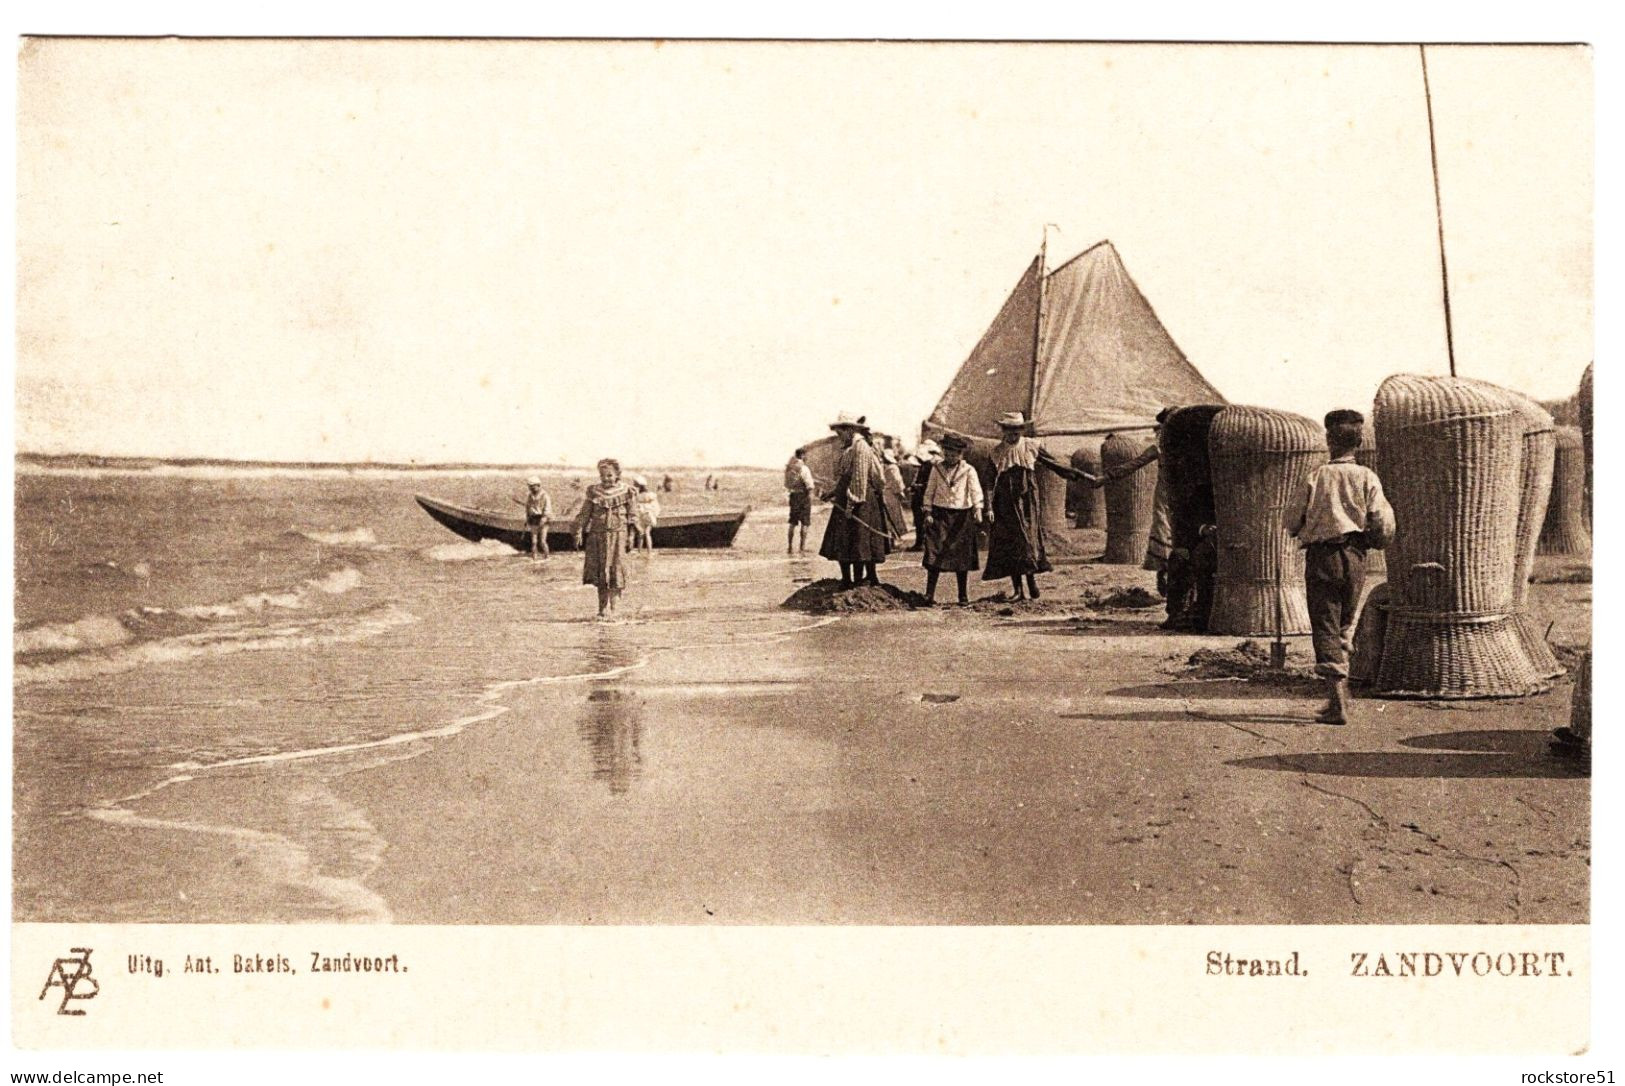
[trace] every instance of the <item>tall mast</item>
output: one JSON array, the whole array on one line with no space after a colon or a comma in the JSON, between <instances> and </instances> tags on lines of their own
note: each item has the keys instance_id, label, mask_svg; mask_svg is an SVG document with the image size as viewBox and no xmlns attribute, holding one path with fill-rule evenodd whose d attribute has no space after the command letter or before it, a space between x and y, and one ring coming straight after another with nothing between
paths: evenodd
<instances>
[{"instance_id":1,"label":"tall mast","mask_svg":"<svg viewBox=\"0 0 1625 1086\"><path fill-rule=\"evenodd\" d=\"M1042 232L1038 266L1038 300L1034 341L1034 349L1029 387L1029 399L1026 412L1029 426L1033 426L1038 388L1038 369L1043 350L1043 339L1045 328L1047 257L1047 235L1051 224L1045 224Z\"/></svg>"},{"instance_id":2,"label":"tall mast","mask_svg":"<svg viewBox=\"0 0 1625 1086\"><path fill-rule=\"evenodd\" d=\"M1435 200L1440 264L1442 279L1442 295L1450 375L1456 376L1456 364L1453 347L1453 331L1448 279L1448 272L1442 218L1442 207L1433 114L1426 60L1425 45L1418 44L1428 122L1429 142Z\"/></svg>"}]
</instances>

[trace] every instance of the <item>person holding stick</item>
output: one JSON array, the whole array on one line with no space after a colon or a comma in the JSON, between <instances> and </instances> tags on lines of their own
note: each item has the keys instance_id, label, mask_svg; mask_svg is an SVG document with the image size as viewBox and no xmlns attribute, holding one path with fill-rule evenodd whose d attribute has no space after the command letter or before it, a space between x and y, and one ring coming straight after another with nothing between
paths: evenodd
<instances>
[{"instance_id":1,"label":"person holding stick","mask_svg":"<svg viewBox=\"0 0 1625 1086\"><path fill-rule=\"evenodd\" d=\"M982 580L1011 579L1014 600L1038 599L1040 594L1034 574L1052 571L1045 552L1037 471L1046 469L1064 478L1098 486L1104 481L1099 477L1063 464L1034 438L1024 436L1029 424L1022 412L1006 412L997 421L1004 434L1001 442L993 447L990 456L995 473L993 486L985 501L990 526L987 561Z\"/></svg>"},{"instance_id":2,"label":"person holding stick","mask_svg":"<svg viewBox=\"0 0 1625 1086\"><path fill-rule=\"evenodd\" d=\"M871 430L864 417L841 413L831 426L844 448L837 463L834 489L822 497L834 503L819 552L822 557L838 563L841 573L841 589L849 589L858 584L879 585L877 566L884 562L892 541L885 508L885 478L880 458L869 440Z\"/></svg>"}]
</instances>

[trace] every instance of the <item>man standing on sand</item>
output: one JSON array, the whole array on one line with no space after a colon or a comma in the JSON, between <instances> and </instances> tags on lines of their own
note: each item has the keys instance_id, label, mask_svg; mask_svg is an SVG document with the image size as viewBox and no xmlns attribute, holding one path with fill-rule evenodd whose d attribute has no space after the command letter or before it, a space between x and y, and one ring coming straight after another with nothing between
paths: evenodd
<instances>
[{"instance_id":1,"label":"man standing on sand","mask_svg":"<svg viewBox=\"0 0 1625 1086\"><path fill-rule=\"evenodd\" d=\"M542 482L539 477L533 476L527 480L528 493L524 500L512 499L525 507L527 533L530 535L532 560L551 558L546 537L547 527L552 515L552 505L550 496L542 487Z\"/></svg>"},{"instance_id":2,"label":"man standing on sand","mask_svg":"<svg viewBox=\"0 0 1625 1086\"><path fill-rule=\"evenodd\" d=\"M1394 514L1376 474L1354 460L1361 442L1365 418L1357 411L1341 409L1328 413L1324 418L1331 461L1313 470L1293 503L1284 510L1286 526L1305 549L1307 599L1317 671L1328 683L1328 703L1315 718L1324 724L1345 725L1349 706L1348 678L1349 652L1363 586L1367 548L1384 548L1394 531Z\"/></svg>"},{"instance_id":3,"label":"man standing on sand","mask_svg":"<svg viewBox=\"0 0 1625 1086\"><path fill-rule=\"evenodd\" d=\"M811 520L812 493L816 481L804 459L807 450L803 447L796 450L785 466L784 483L789 499L789 525L787 543L787 554L796 554L796 532L800 529L800 554L806 554L806 536Z\"/></svg>"}]
</instances>

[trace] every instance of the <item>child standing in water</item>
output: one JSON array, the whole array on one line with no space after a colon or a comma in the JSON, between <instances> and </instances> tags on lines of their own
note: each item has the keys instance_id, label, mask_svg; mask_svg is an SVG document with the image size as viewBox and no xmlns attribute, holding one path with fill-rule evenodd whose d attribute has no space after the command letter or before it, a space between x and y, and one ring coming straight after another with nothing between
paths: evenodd
<instances>
[{"instance_id":1,"label":"child standing in water","mask_svg":"<svg viewBox=\"0 0 1625 1086\"><path fill-rule=\"evenodd\" d=\"M606 618L613 614L619 599L627 584L627 562L628 540L636 525L636 490L621 480L621 463L611 457L598 461L599 482L589 486L575 523L575 540L584 552L583 583L596 585L598 595L598 618Z\"/></svg>"},{"instance_id":2,"label":"child standing in water","mask_svg":"<svg viewBox=\"0 0 1625 1086\"><path fill-rule=\"evenodd\" d=\"M525 507L527 533L530 537L532 560L549 558L550 554L546 538L547 527L552 515L552 505L550 496L542 487L542 480L533 475L527 481L528 492L525 500L513 499Z\"/></svg>"},{"instance_id":3,"label":"child standing in water","mask_svg":"<svg viewBox=\"0 0 1625 1086\"><path fill-rule=\"evenodd\" d=\"M635 475L632 480L636 490L636 533L634 539L634 548L640 548L647 554L652 554L652 532L657 523L661 508L658 496L642 475Z\"/></svg>"}]
</instances>

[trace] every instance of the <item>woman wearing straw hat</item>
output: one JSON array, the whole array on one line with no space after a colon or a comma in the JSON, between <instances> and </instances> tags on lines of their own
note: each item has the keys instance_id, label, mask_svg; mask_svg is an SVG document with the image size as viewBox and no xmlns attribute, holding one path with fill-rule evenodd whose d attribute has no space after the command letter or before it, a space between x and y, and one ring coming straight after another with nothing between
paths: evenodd
<instances>
[{"instance_id":1,"label":"woman wearing straw hat","mask_svg":"<svg viewBox=\"0 0 1625 1086\"><path fill-rule=\"evenodd\" d=\"M982 580L1011 579L1014 599L1040 598L1034 574L1052 570L1045 552L1037 471L1041 467L1068 479L1100 486L1101 478L1061 463L1035 439L1024 435L1029 423L1022 412L1006 412L997 420L1004 438L989 454L996 476L987 497L987 516L991 523L987 561Z\"/></svg>"},{"instance_id":2,"label":"woman wearing straw hat","mask_svg":"<svg viewBox=\"0 0 1625 1086\"><path fill-rule=\"evenodd\" d=\"M822 497L834 503L819 552L822 557L837 562L841 571L841 589L851 588L855 583L878 585L877 565L884 562L891 543L884 504L885 478L880 458L869 441L870 430L863 416L854 417L843 412L831 426L844 447L836 466L836 480L833 490Z\"/></svg>"},{"instance_id":3,"label":"woman wearing straw hat","mask_svg":"<svg viewBox=\"0 0 1625 1086\"><path fill-rule=\"evenodd\" d=\"M627 583L626 558L629 535L636 527L636 490L621 480L621 464L612 457L598 461L600 481L588 487L575 524L575 541L585 551L582 583L596 585L598 592L598 616L603 619L613 613L619 598Z\"/></svg>"}]
</instances>

